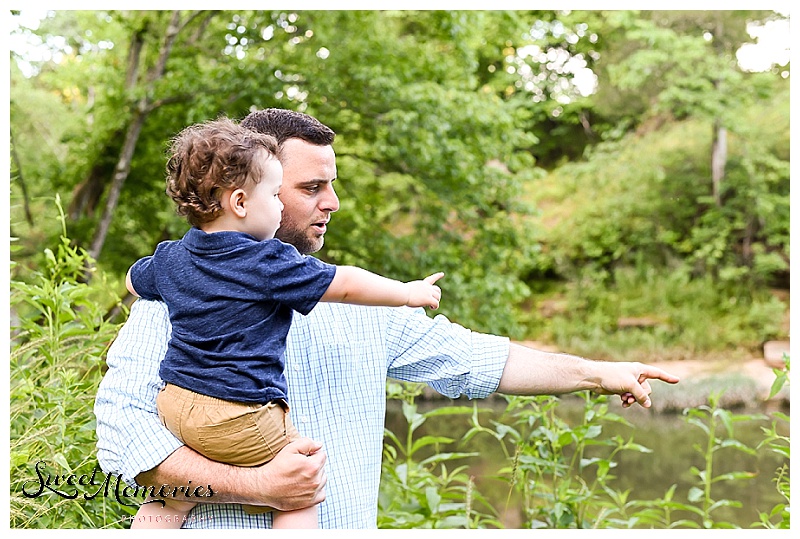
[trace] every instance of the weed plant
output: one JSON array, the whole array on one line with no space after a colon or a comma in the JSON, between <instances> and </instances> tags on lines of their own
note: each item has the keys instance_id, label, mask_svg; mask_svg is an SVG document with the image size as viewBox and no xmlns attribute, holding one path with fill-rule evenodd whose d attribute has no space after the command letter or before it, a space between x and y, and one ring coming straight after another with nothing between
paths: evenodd
<instances>
[{"instance_id":1,"label":"weed plant","mask_svg":"<svg viewBox=\"0 0 800 539\"><path fill-rule=\"evenodd\" d=\"M677 483L667 486L662 497L650 500L637 499L632 489L622 491L616 487L614 471L623 452L653 454L660 449L651 449L635 442L634 436L610 435L604 429L614 424L632 427L627 420L609 410L608 397L582 392L577 395L583 403L580 417L567 420L558 413L562 399L550 396L528 397L505 397L508 404L499 418L483 425L477 406L472 407L469 430L458 439L458 447L468 447L480 437L493 439L509 464L499 470L496 477L508 485L505 507L491 507L482 496L483 510L494 516L520 509L524 528L696 529L735 528L740 526L727 520L725 509L741 510L743 501L727 497L733 482L746 483L755 480L756 472L735 469L719 472L733 451L752 457L753 464L758 452L765 448L781 456L782 462L775 471L775 486L783 501L769 508L757 508L751 527L788 529L790 511L789 458L788 416L780 412L773 413L770 427L762 427L763 439L753 448L736 439L735 424L769 419L764 414L737 414L721 406L723 392L713 392L705 404L686 408L682 413L687 426L701 430L701 439L692 446L699 459L700 465L687 464L691 483L688 487ZM420 468L411 451L406 450L402 464L396 457L385 459L381 499L393 500L404 488L403 524L415 520L424 527L448 527L497 526L497 518L476 519L465 526L466 507L453 502L449 509L462 511L460 518L450 512L446 521L424 507L424 502L416 501L423 494L406 480L406 470ZM403 447L418 448L431 443L445 443L452 439L427 434L414 438L414 430L433 415L418 414L413 400L415 392L399 392L409 427ZM423 472L425 499L438 498L433 492L455 493L450 474ZM788 356L785 369L775 369L776 381L771 390L774 397L788 381ZM445 449L427 461L442 462L465 457L470 453L453 453ZM385 503L381 507L381 523L390 523L399 506ZM466 481L467 468L459 468L462 483ZM458 413L467 414L470 407L458 407ZM399 439L387 433L398 445Z\"/></svg>"}]
</instances>

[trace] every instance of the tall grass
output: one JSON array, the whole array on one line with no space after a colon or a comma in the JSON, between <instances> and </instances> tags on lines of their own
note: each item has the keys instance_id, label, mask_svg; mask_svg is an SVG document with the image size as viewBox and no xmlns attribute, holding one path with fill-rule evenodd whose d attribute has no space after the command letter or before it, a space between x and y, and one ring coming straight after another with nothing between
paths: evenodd
<instances>
[{"instance_id":1,"label":"tall grass","mask_svg":"<svg viewBox=\"0 0 800 539\"><path fill-rule=\"evenodd\" d=\"M11 306L16 322L12 327L12 347L10 357L10 463L11 467L10 524L12 528L93 528L118 527L127 512L119 504L101 494L88 500L105 480L95 457L95 419L92 410L97 387L102 376L105 351L119 328L104 319L107 305L118 301L99 278L90 286L82 283L82 276L90 260L85 251L71 246L66 234L63 212L59 214L64 231L55 250L45 250L46 265L26 282L11 280ZM84 475L88 481L96 469L95 485L74 484Z\"/></svg>"}]
</instances>

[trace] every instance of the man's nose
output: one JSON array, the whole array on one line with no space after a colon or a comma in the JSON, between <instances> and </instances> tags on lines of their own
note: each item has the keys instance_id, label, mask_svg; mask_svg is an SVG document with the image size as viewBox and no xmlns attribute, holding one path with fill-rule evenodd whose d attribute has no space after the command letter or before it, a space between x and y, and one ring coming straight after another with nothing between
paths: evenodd
<instances>
[{"instance_id":1,"label":"man's nose","mask_svg":"<svg viewBox=\"0 0 800 539\"><path fill-rule=\"evenodd\" d=\"M332 185L329 185L326 189L323 196L320 200L320 209L327 212L337 212L340 206L339 200Z\"/></svg>"}]
</instances>

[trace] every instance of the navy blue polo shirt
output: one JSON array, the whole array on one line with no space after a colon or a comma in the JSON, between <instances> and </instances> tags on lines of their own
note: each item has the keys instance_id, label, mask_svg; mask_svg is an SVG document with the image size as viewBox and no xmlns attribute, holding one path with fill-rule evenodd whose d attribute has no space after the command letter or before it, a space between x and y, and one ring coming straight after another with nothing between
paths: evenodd
<instances>
[{"instance_id":1,"label":"navy blue polo shirt","mask_svg":"<svg viewBox=\"0 0 800 539\"><path fill-rule=\"evenodd\" d=\"M142 258L132 266L130 273L132 286L141 298L163 300L167 305L172 326L172 335L166 356L160 367L160 376L166 382L206 395L236 402L259 403L288 398L283 361L283 355L293 310L307 315L329 287L337 267L299 253L295 247L275 239L260 241L245 233L224 231L208 234L193 226L181 240L160 243L152 256Z\"/></svg>"}]
</instances>

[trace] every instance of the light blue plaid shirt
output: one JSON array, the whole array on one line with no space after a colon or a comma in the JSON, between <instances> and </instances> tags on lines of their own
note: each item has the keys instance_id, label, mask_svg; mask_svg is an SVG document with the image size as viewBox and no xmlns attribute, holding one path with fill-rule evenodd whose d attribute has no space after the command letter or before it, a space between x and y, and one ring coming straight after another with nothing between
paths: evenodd
<instances>
[{"instance_id":1,"label":"light blue plaid shirt","mask_svg":"<svg viewBox=\"0 0 800 539\"><path fill-rule=\"evenodd\" d=\"M326 499L318 508L320 528L375 528L382 453L387 377L426 383L448 397L484 398L497 389L508 355L508 338L476 333L448 321L444 316L428 317L423 309L368 307L320 302L307 317L296 313L287 339L286 368L293 422L301 434L322 442L327 455ZM168 313L164 303L139 299L133 304L129 318L107 354L108 371L98 389L96 404L98 461L106 474L119 474L131 485L139 473L154 468L183 444L160 424L155 406L156 396L163 384L157 373L165 353L170 332ZM271 514L247 515L238 504L200 504L194 508L184 528L271 528Z\"/></svg>"}]
</instances>

